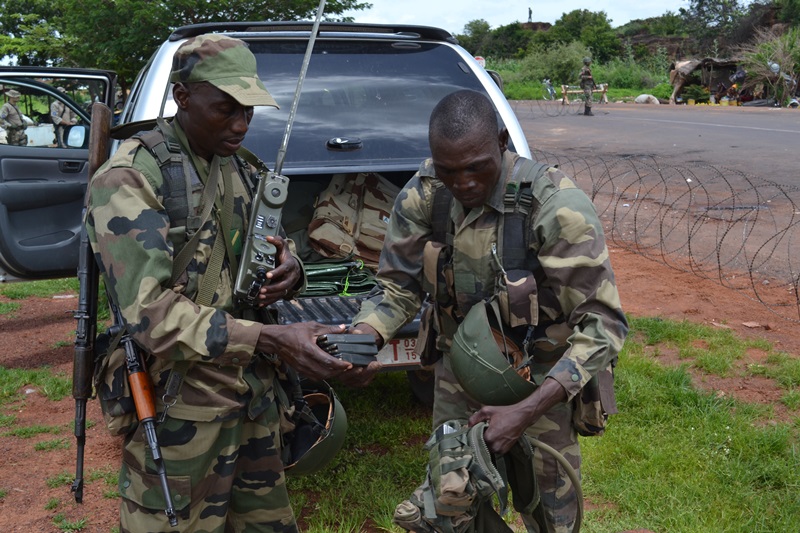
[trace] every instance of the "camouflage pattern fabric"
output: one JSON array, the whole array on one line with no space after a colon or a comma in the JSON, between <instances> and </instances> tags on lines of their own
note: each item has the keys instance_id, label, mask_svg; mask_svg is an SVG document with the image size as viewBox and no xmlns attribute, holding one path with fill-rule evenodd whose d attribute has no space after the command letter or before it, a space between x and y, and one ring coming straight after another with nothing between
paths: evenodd
<instances>
[{"instance_id":1,"label":"camouflage pattern fabric","mask_svg":"<svg viewBox=\"0 0 800 533\"><path fill-rule=\"evenodd\" d=\"M0 110L0 124L6 131L6 143L10 145L27 146L28 139L25 132L26 126L23 119L22 114L16 106L10 102L5 102Z\"/></svg>"},{"instance_id":2,"label":"camouflage pattern fabric","mask_svg":"<svg viewBox=\"0 0 800 533\"><path fill-rule=\"evenodd\" d=\"M211 424L169 418L158 427L158 436L166 466L169 487L179 521L179 531L228 533L263 532L297 532L295 520L286 490L281 458L277 450L279 421L277 409L274 405L253 419L233 419ZM123 452L123 465L119 479L119 491L122 496L121 533L167 531L163 511L164 501L159 480L147 450L147 444L140 428L126 439Z\"/></svg>"},{"instance_id":3,"label":"camouflage pattern fabric","mask_svg":"<svg viewBox=\"0 0 800 533\"><path fill-rule=\"evenodd\" d=\"M253 356L261 328L261 323L240 318L242 311L234 304L232 288L235 276L226 257L211 307L201 307L193 302L205 272L219 225L219 211L201 228L197 249L185 272L170 286L173 257L187 239L185 227L171 227L161 192L163 180L160 168L150 153L135 139L124 142L110 160L92 177L85 221L91 244L108 292L118 305L136 343L146 355L146 366L153 381L158 412L165 410L162 400L170 374L178 361L192 362L183 380L178 401L168 409L167 428L185 427L188 432L173 434L169 429L159 428L166 439L192 439L191 448L174 441L175 452L218 456L236 455L235 444L193 440L193 432L218 432L219 436L235 430L244 421L257 421L275 408L275 367L266 358ZM250 196L240 176L237 158L222 158L223 171L233 172L233 191L222 191L235 196L232 234L242 234L249 216ZM259 507L281 509L287 497L279 460L272 464L270 498L276 497L278 504L262 498ZM199 216L203 185L189 162L191 188L190 215ZM108 368L107 380L99 379L98 394L113 397L119 390L118 368ZM142 465L145 455L144 448L128 447L124 460L127 465ZM184 154L190 154L187 141L177 122L172 122L173 130ZM270 438L261 453L279 455L277 440ZM147 491L132 478L123 495ZM192 514L202 511L209 499L192 499ZM182 469L168 460L166 466L169 476L177 475ZM252 483L237 470L234 486ZM138 514L138 508L126 500L122 508L123 514L129 509ZM294 531L288 526L273 531Z\"/></svg>"},{"instance_id":4,"label":"camouflage pattern fabric","mask_svg":"<svg viewBox=\"0 0 800 533\"><path fill-rule=\"evenodd\" d=\"M330 185L320 195L308 231L308 235L312 248L324 257L333 258L353 258L362 260L368 267L377 267L394 200L400 189L377 173L359 173L357 174L337 174L332 177Z\"/></svg>"},{"instance_id":5,"label":"camouflage pattern fabric","mask_svg":"<svg viewBox=\"0 0 800 533\"><path fill-rule=\"evenodd\" d=\"M540 265L530 265L542 273L537 295L539 310L534 331L531 373L532 382L541 383L548 377L557 380L566 391L569 402L556 407L531 428L530 433L559 451L578 469L581 460L576 431L572 421L574 400L594 376L614 363L627 333L627 323L621 307L600 222L589 198L561 171L552 167L532 184L536 210L529 218L529 245ZM498 275L490 245L497 242L498 217L503 213L503 194L518 154L506 151L503 156L503 172L493 194L482 208L466 211L456 200L449 211L455 228L452 257L443 257L447 248L431 241L433 190L444 185L436 178L431 160L425 162L396 198L377 275L383 291L365 302L352 323L368 323L387 340L414 317L427 293L432 294L438 308L437 346L446 356L435 367L436 377L433 428L446 420L467 417L480 407L466 396L449 369L449 347L460 320L472 306L493 294ZM557 525L574 520L574 495L551 470L549 478L543 462L541 472L537 470L543 492L555 495L548 507Z\"/></svg>"},{"instance_id":6,"label":"camouflage pattern fabric","mask_svg":"<svg viewBox=\"0 0 800 533\"><path fill-rule=\"evenodd\" d=\"M590 66L588 65L584 65L581 70L580 75L580 86L584 92L585 107L590 108L592 107L592 94L594 86L594 82Z\"/></svg>"},{"instance_id":7,"label":"camouflage pattern fabric","mask_svg":"<svg viewBox=\"0 0 800 533\"><path fill-rule=\"evenodd\" d=\"M169 82L178 83L207 82L233 97L241 104L247 106L265 106L280 107L257 76L256 60L243 41L220 34L209 34L198 36L188 41L178 49L173 57L173 66Z\"/></svg>"}]
</instances>

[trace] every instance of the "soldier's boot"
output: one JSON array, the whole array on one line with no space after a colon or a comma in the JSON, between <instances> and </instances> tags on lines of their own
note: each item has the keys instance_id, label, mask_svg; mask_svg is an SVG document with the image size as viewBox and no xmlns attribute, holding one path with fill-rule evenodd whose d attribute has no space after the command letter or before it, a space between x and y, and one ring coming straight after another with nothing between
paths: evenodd
<instances>
[{"instance_id":1,"label":"soldier's boot","mask_svg":"<svg viewBox=\"0 0 800 533\"><path fill-rule=\"evenodd\" d=\"M594 116L592 112L590 107L586 107L584 113L585 116Z\"/></svg>"}]
</instances>

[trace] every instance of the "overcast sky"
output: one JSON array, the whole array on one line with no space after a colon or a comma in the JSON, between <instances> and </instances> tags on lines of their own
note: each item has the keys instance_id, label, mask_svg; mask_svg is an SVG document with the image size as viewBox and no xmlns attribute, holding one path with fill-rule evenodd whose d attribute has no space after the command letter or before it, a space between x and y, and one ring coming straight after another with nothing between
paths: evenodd
<instances>
[{"instance_id":1,"label":"overcast sky","mask_svg":"<svg viewBox=\"0 0 800 533\"><path fill-rule=\"evenodd\" d=\"M585 9L595 12L604 11L610 20L612 27L618 27L632 20L658 16L670 11L677 13L680 7L688 7L688 0L665 0L661 1L645 0L598 0L593 2L566 0L558 1L482 0L363 0L374 5L370 10L348 12L358 22L413 24L440 27L454 34L463 33L464 27L470 21L480 19L487 21L492 29L516 22L528 22L528 9L532 9L532 21L537 22L548 22L552 24L565 13L578 9Z\"/></svg>"}]
</instances>

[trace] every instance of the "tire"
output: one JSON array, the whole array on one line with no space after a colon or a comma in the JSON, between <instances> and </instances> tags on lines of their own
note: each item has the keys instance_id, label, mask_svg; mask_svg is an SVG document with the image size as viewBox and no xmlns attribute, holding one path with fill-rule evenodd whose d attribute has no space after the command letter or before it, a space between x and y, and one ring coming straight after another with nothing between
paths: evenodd
<instances>
[{"instance_id":1,"label":"tire","mask_svg":"<svg viewBox=\"0 0 800 533\"><path fill-rule=\"evenodd\" d=\"M552 101L555 100L555 92L553 89L552 91L546 87L543 91L543 96L544 100Z\"/></svg>"},{"instance_id":2,"label":"tire","mask_svg":"<svg viewBox=\"0 0 800 533\"><path fill-rule=\"evenodd\" d=\"M434 387L435 381L433 371L418 369L420 370L411 370L407 371L407 375L409 383L415 398L425 406L432 407L434 402Z\"/></svg>"}]
</instances>

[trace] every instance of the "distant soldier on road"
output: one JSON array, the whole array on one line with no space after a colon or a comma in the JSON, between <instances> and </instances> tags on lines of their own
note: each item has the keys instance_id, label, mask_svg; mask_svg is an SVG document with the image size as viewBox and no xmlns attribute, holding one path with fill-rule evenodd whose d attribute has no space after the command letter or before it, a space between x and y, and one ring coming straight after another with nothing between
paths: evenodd
<instances>
[{"instance_id":1,"label":"distant soldier on road","mask_svg":"<svg viewBox=\"0 0 800 533\"><path fill-rule=\"evenodd\" d=\"M592 94L593 90L596 86L592 74L590 66L591 64L591 58L585 57L583 60L583 66L580 73L580 88L584 91L585 107L584 115L589 116L594 116L591 110L592 104Z\"/></svg>"}]
</instances>

